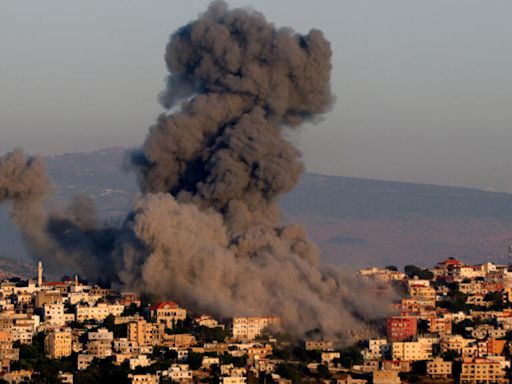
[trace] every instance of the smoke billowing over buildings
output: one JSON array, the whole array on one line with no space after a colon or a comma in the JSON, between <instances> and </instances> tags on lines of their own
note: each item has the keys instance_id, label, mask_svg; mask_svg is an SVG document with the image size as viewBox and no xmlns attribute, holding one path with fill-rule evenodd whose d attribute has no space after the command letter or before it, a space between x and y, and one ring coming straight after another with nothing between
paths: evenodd
<instances>
[{"instance_id":1,"label":"smoke billowing over buildings","mask_svg":"<svg viewBox=\"0 0 512 384\"><path fill-rule=\"evenodd\" d=\"M318 29L301 36L288 28L277 28L256 11L242 9L229 9L225 3L217 0L196 20L184 26L172 35L167 46L165 58L169 73L167 89L161 94L161 103L170 110L151 127L143 147L131 157L138 174L142 193L120 228L98 224L91 199L79 196L62 212L45 212L42 204L49 187L44 165L40 159L29 158L17 151L0 160L0 200L13 200L13 217L19 225L32 253L51 267L82 274L88 278L117 281L154 297L175 299L193 310L210 312L220 316L269 314L279 315L290 330L300 333L316 328L330 334L359 326L360 320L382 315L387 303L370 292L371 288L351 274L321 264L318 251L300 226L281 224L277 199L295 186L303 169L300 152L283 137L283 131L316 119L330 109L333 99L330 88L331 56L330 44Z\"/></svg>"}]
</instances>

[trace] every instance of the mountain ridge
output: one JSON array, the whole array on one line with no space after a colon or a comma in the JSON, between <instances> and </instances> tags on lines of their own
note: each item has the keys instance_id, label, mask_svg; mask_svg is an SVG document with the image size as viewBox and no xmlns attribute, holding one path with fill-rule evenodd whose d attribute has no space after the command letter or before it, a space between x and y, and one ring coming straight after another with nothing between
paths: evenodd
<instances>
[{"instance_id":1,"label":"mountain ridge","mask_svg":"<svg viewBox=\"0 0 512 384\"><path fill-rule=\"evenodd\" d=\"M321 250L324 261L334 264L356 267L374 264L378 265L415 263L427 265L447 256L463 257L471 261L483 258L502 262L506 261L505 249L512 243L512 194L486 191L471 188L446 186L305 173L296 188L280 199L284 221L303 224ZM72 196L78 193L88 195L96 201L100 217L104 220L122 220L138 191L136 175L129 171L127 149L118 147L89 152L69 153L47 157L49 173L54 182L55 194L51 206L60 206ZM9 256L27 258L26 252L22 248L20 236L8 222L8 215L4 205L0 211L0 252Z\"/></svg>"}]
</instances>

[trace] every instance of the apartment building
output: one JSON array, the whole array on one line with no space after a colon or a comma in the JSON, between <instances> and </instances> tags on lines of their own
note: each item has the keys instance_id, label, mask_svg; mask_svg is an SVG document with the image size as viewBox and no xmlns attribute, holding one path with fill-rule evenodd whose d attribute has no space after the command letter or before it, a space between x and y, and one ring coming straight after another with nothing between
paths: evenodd
<instances>
[{"instance_id":1,"label":"apartment building","mask_svg":"<svg viewBox=\"0 0 512 384\"><path fill-rule=\"evenodd\" d=\"M150 323L143 319L140 318L135 321L129 322L127 327L128 331L127 337L129 341L138 343L139 346L156 345L161 341L161 339L165 332L165 323Z\"/></svg>"},{"instance_id":2,"label":"apartment building","mask_svg":"<svg viewBox=\"0 0 512 384\"><path fill-rule=\"evenodd\" d=\"M427 342L419 341L415 341L413 342L393 342L391 346L392 355L392 359L395 360L415 361L418 360L427 360L432 358L432 344Z\"/></svg>"},{"instance_id":3,"label":"apartment building","mask_svg":"<svg viewBox=\"0 0 512 384\"><path fill-rule=\"evenodd\" d=\"M460 379L460 384L503 384L508 383L508 379L505 378L506 373L499 361L495 361L481 358L476 358L474 359L465 359L462 363Z\"/></svg>"},{"instance_id":4,"label":"apartment building","mask_svg":"<svg viewBox=\"0 0 512 384\"><path fill-rule=\"evenodd\" d=\"M452 372L452 362L448 361L445 361L441 358L436 358L427 362L427 374L433 379L446 379L451 378Z\"/></svg>"},{"instance_id":5,"label":"apartment building","mask_svg":"<svg viewBox=\"0 0 512 384\"><path fill-rule=\"evenodd\" d=\"M387 330L388 340L395 342L404 341L409 339L417 335L417 318L410 316L394 316L387 319Z\"/></svg>"},{"instance_id":6,"label":"apartment building","mask_svg":"<svg viewBox=\"0 0 512 384\"><path fill-rule=\"evenodd\" d=\"M106 358L112 355L112 345L114 337L113 338L113 333L104 328L100 328L95 332L89 332L88 337L87 350L88 354L100 359Z\"/></svg>"},{"instance_id":7,"label":"apartment building","mask_svg":"<svg viewBox=\"0 0 512 384\"><path fill-rule=\"evenodd\" d=\"M44 348L46 355L50 358L60 358L70 356L72 352L72 342L71 329L66 328L59 330L55 330L49 333L46 337L44 341Z\"/></svg>"},{"instance_id":8,"label":"apartment building","mask_svg":"<svg viewBox=\"0 0 512 384\"><path fill-rule=\"evenodd\" d=\"M95 306L82 305L80 304L76 305L76 322L83 322L87 320L103 321L110 315L116 316L120 316L124 310L124 306L119 304L113 304L99 303Z\"/></svg>"},{"instance_id":9,"label":"apartment building","mask_svg":"<svg viewBox=\"0 0 512 384\"><path fill-rule=\"evenodd\" d=\"M232 333L234 338L242 340L253 340L262 334L265 329L271 326L278 326L280 323L280 317L270 316L268 317L237 317L233 318L232 325Z\"/></svg>"}]
</instances>

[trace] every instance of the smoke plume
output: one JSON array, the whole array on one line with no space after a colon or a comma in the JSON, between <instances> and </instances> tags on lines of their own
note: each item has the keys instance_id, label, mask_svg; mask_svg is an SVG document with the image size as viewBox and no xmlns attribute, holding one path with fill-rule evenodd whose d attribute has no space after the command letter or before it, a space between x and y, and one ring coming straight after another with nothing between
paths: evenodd
<instances>
[{"instance_id":1,"label":"smoke plume","mask_svg":"<svg viewBox=\"0 0 512 384\"><path fill-rule=\"evenodd\" d=\"M151 128L142 149L132 155L133 165L137 169L142 193L120 228L98 225L90 200L78 198L64 211L43 214L32 224L18 220L32 252L55 266L63 266L88 277L114 280L157 298L173 299L194 311L207 312L224 317L238 315L278 315L289 330L302 334L315 327L330 335L360 326L361 319L370 319L384 314L387 301L375 295L372 287L350 274L321 264L318 250L299 225L282 226L277 199L296 185L303 170L300 152L283 137L283 130L293 129L305 121L314 121L330 109L333 99L330 88L331 46L320 31L314 30L303 36L288 28L277 28L261 14L247 9L229 9L223 1L214 1L205 13L173 34L167 46L165 58L170 75L160 100L170 113L161 115ZM0 163L0 197L26 202L45 194L47 182L39 160L25 158L16 151ZM11 157L20 157L22 171L10 171Z\"/></svg>"}]
</instances>

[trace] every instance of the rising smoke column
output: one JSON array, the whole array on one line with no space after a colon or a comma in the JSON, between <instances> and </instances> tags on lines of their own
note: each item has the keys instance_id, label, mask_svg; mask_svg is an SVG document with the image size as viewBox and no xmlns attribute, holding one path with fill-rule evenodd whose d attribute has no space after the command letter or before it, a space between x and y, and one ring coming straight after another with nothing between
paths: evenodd
<instances>
[{"instance_id":1,"label":"rising smoke column","mask_svg":"<svg viewBox=\"0 0 512 384\"><path fill-rule=\"evenodd\" d=\"M171 36L165 57L170 74L166 91L161 96L162 104L173 111L170 115L162 115L150 130L142 151L134 155L133 159L140 172L140 184L145 196L136 203L132 224L134 235L145 247L143 255L130 252L128 266L121 275L126 283L159 297L173 297L192 309L226 316L269 314L280 315L288 328L301 334L316 327L330 334L349 328L357 328L361 318L369 318L383 311L378 299L363 295L368 288L360 281L337 270L320 265L318 251L300 226L281 226L276 199L296 185L303 170L299 151L283 138L283 129L294 127L329 110L333 99L330 88L331 46L318 29L302 36L287 28L278 29L259 13L245 9L229 10L223 1L215 1L199 19L184 26Z\"/></svg>"},{"instance_id":2,"label":"rising smoke column","mask_svg":"<svg viewBox=\"0 0 512 384\"><path fill-rule=\"evenodd\" d=\"M138 171L142 193L121 226L102 225L97 221L91 199L77 196L66 209L45 211L43 203L50 186L43 161L15 151L0 159L0 201L12 200L14 221L19 225L31 254L56 270L78 273L87 278L122 282L128 289L136 289L157 299L173 299L190 309L223 317L239 315L280 315L287 330L302 334L318 327L326 336L359 327L362 320L381 316L386 312L388 301L375 295L374 287L341 270L321 265L318 250L299 225L282 226L277 199L296 185L303 170L300 152L282 137L283 131L315 119L330 109L333 98L330 90L331 52L329 43L317 29L303 36L287 28L278 29L257 12L245 9L229 10L225 3L217 1L199 19L184 26L171 36L165 56L169 71L168 86L161 96L162 103L171 112L160 116L148 135L142 150L133 155L133 163Z\"/></svg>"}]
</instances>

